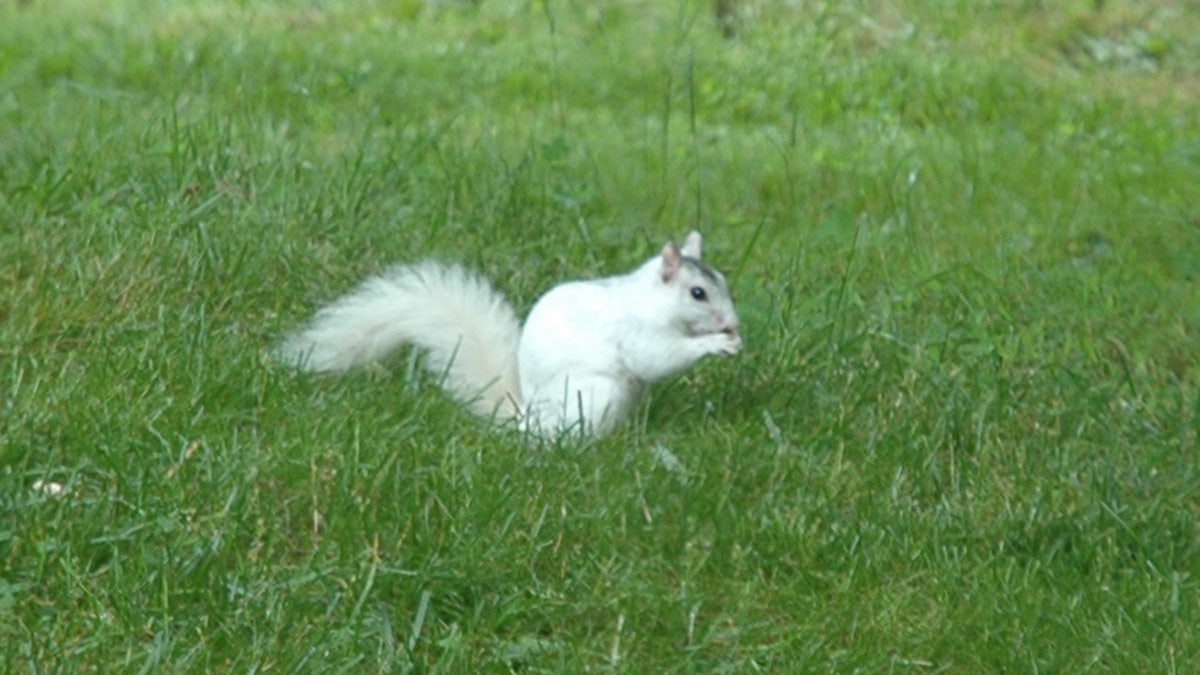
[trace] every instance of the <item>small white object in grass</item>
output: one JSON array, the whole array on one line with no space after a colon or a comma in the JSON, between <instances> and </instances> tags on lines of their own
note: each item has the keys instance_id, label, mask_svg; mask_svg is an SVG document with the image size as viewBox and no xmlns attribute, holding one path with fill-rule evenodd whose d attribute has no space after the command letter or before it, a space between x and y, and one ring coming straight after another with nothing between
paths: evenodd
<instances>
[{"instance_id":1,"label":"small white object in grass","mask_svg":"<svg viewBox=\"0 0 1200 675\"><path fill-rule=\"evenodd\" d=\"M44 496L52 498L60 498L66 494L67 488L63 485L57 482L45 481L39 479L33 483L32 487L35 491L39 492Z\"/></svg>"},{"instance_id":2,"label":"small white object in grass","mask_svg":"<svg viewBox=\"0 0 1200 675\"><path fill-rule=\"evenodd\" d=\"M768 410L763 411L764 424L766 428L768 436L776 445L779 452L785 452L790 450L790 444Z\"/></svg>"},{"instance_id":3,"label":"small white object in grass","mask_svg":"<svg viewBox=\"0 0 1200 675\"><path fill-rule=\"evenodd\" d=\"M651 451L657 461L668 471L682 475L685 474L685 470L680 459L669 449L659 443L652 446Z\"/></svg>"}]
</instances>

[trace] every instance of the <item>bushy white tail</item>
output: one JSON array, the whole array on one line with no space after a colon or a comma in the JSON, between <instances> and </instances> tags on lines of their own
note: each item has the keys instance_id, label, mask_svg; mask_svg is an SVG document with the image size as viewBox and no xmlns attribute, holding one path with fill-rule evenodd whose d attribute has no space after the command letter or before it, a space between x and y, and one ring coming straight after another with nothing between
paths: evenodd
<instances>
[{"instance_id":1,"label":"bushy white tail","mask_svg":"<svg viewBox=\"0 0 1200 675\"><path fill-rule=\"evenodd\" d=\"M288 337L280 347L281 358L309 371L340 371L381 359L405 343L424 350L426 367L440 378L444 389L479 415L512 417L522 408L516 362L520 328L516 314L502 295L485 279L460 267L429 261L397 267L366 281L360 288L319 311L307 329Z\"/></svg>"}]
</instances>

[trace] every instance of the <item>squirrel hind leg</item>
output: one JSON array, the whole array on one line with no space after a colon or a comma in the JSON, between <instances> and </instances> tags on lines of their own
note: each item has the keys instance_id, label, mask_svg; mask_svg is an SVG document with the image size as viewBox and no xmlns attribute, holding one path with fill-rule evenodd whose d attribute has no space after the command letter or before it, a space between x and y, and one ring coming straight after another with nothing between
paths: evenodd
<instances>
[{"instance_id":1,"label":"squirrel hind leg","mask_svg":"<svg viewBox=\"0 0 1200 675\"><path fill-rule=\"evenodd\" d=\"M560 379L541 388L531 396L522 419L521 428L548 437L567 434L604 435L616 428L628 415L641 390L640 383L603 375L587 375Z\"/></svg>"}]
</instances>

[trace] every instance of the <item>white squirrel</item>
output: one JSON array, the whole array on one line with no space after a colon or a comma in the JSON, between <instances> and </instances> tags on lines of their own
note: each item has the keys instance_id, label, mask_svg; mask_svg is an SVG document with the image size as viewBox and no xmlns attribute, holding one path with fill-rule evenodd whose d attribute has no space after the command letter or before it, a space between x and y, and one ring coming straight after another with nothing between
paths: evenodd
<instances>
[{"instance_id":1,"label":"white squirrel","mask_svg":"<svg viewBox=\"0 0 1200 675\"><path fill-rule=\"evenodd\" d=\"M343 371L384 357L402 345L410 344L425 352L425 367L442 378L442 387L478 415L520 420L522 428L547 437L575 430L599 435L610 431L627 416L646 384L680 373L707 355L735 355L742 347L737 318L724 276L701 261L702 236L693 230L681 248L669 241L659 254L628 274L556 285L535 303L522 330L514 309L486 279L459 266L430 261L395 267L320 310L307 328L284 339L279 355L286 361L313 372Z\"/></svg>"}]
</instances>

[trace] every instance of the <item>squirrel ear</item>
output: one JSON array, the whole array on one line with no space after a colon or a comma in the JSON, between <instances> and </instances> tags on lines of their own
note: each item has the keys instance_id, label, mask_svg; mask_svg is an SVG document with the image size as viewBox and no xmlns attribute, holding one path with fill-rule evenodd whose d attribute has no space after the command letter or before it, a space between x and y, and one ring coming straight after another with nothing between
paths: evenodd
<instances>
[{"instance_id":1,"label":"squirrel ear","mask_svg":"<svg viewBox=\"0 0 1200 675\"><path fill-rule=\"evenodd\" d=\"M662 248L660 272L661 279L665 282L669 282L677 275L682 264L682 254L679 248L673 242L669 242Z\"/></svg>"},{"instance_id":2,"label":"squirrel ear","mask_svg":"<svg viewBox=\"0 0 1200 675\"><path fill-rule=\"evenodd\" d=\"M697 231L693 230L687 236L682 248L682 255L699 260L702 254L702 235Z\"/></svg>"}]
</instances>

